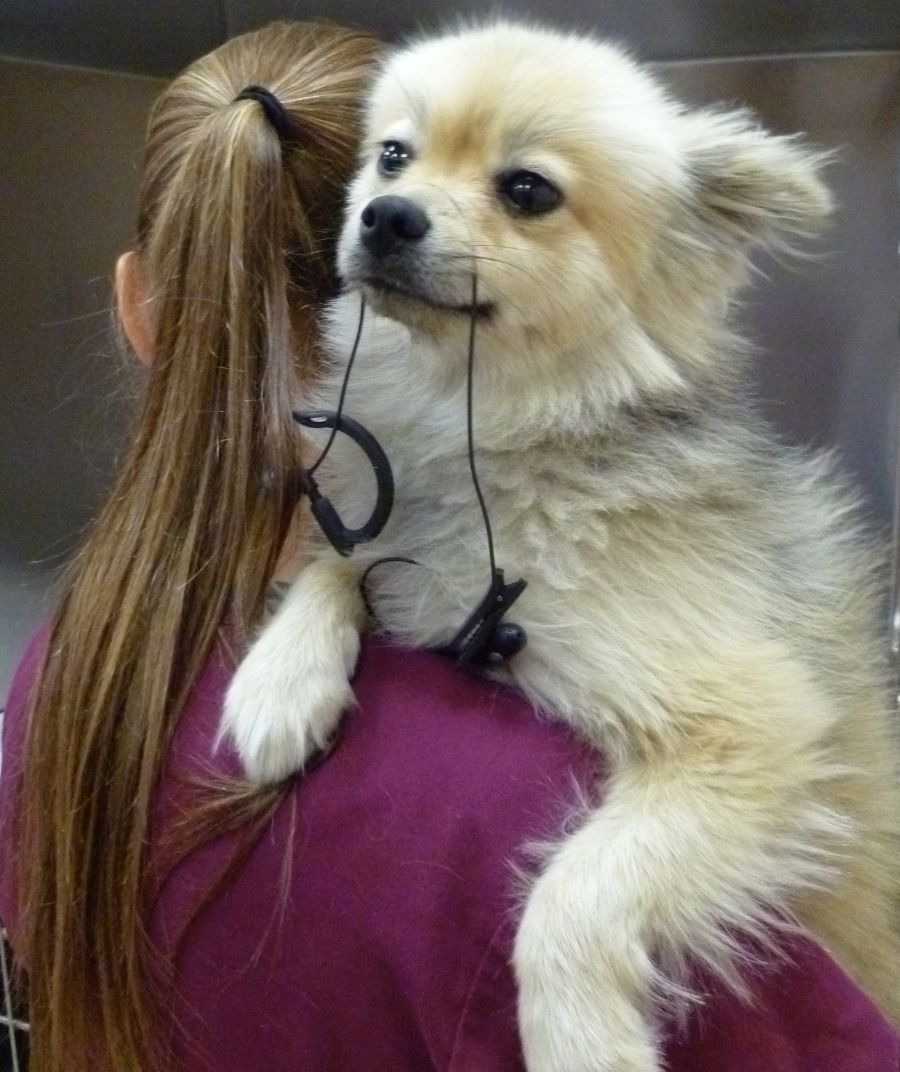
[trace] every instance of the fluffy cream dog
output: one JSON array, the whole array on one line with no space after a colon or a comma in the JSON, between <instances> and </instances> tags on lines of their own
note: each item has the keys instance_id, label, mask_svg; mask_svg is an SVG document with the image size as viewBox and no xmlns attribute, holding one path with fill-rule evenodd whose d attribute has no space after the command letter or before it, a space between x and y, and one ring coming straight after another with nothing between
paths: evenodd
<instances>
[{"instance_id":1,"label":"fluffy cream dog","mask_svg":"<svg viewBox=\"0 0 900 1072\"><path fill-rule=\"evenodd\" d=\"M253 778L268 782L299 768L330 736L346 703L363 617L358 588L360 569L386 554L410 555L429 568L382 566L372 595L383 627L416 645L443 644L484 594L487 576L485 540L466 460L466 354L471 315L477 318L475 433L479 471L493 518L499 565L530 583L513 614L530 638L507 672L536 706L563 717L613 759L605 802L550 853L527 898L515 952L524 1053L531 1072L648 1072L659 1068L650 1009L683 993L688 964L700 961L739 987L740 941L770 938L774 925L800 920L894 1016L900 1016L894 790L878 569L857 529L854 500L825 459L779 445L744 394L745 358L729 318L753 246L777 246L825 220L830 198L816 174L820 159L793 139L769 136L743 114L684 110L621 51L587 39L500 23L425 41L393 57L374 88L361 170L352 188L340 253L342 275L373 306L346 407L381 439L395 467L400 499L384 536L346 563L326 550L306 569L234 678L223 723ZM332 310L334 352L348 353L359 302L352 294ZM350 473L345 494L366 499ZM478 272L478 309L472 310L472 272Z\"/></svg>"}]
</instances>

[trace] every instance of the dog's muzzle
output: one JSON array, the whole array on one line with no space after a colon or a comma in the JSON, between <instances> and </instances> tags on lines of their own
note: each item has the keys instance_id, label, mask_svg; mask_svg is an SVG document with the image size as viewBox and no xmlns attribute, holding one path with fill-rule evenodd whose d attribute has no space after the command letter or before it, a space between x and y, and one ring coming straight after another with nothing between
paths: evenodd
<instances>
[{"instance_id":1,"label":"dog's muzzle","mask_svg":"<svg viewBox=\"0 0 900 1072\"><path fill-rule=\"evenodd\" d=\"M424 211L410 199L391 195L384 195L375 198L363 209L360 222L360 241L367 252L377 259L393 254L401 254L421 240L430 229L430 222Z\"/></svg>"}]
</instances>

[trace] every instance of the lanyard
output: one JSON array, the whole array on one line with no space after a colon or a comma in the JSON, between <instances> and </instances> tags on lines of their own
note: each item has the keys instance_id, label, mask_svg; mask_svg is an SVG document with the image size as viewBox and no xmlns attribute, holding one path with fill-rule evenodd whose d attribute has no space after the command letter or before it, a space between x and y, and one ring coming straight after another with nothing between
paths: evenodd
<instances>
[{"instance_id":1,"label":"lanyard","mask_svg":"<svg viewBox=\"0 0 900 1072\"><path fill-rule=\"evenodd\" d=\"M304 427L332 429L327 444L313 466L301 472L298 482L299 493L309 495L313 515L328 540L340 555L349 556L357 545L374 539L385 527L393 506L395 489L392 471L385 452L374 436L364 426L342 414L349 378L360 342L365 310L363 298L356 336L345 374L336 411L294 412L293 418ZM477 276L472 276L472 317L469 337L467 383L467 435L469 468L484 523L489 558L490 582L486 593L448 643L438 650L464 665L494 665L504 662L522 650L528 641L522 626L504 620L506 614L527 586L525 579L506 583L503 571L496 564L491 522L476 470L474 450L473 402L474 345L477 302ZM338 433L346 434L363 450L374 472L378 490L376 504L368 520L356 530L347 528L333 504L321 493L314 476ZM370 572L379 565L390 563L420 564L411 559L394 556L373 562L362 575L361 587L367 606L366 585Z\"/></svg>"}]
</instances>

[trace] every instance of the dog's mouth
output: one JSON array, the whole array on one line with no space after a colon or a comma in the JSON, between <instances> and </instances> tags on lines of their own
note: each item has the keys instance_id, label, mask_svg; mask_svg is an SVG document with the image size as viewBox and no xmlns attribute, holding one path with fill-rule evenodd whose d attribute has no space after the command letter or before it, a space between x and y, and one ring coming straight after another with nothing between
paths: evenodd
<instances>
[{"instance_id":1,"label":"dog's mouth","mask_svg":"<svg viewBox=\"0 0 900 1072\"><path fill-rule=\"evenodd\" d=\"M495 313L495 304L490 302L466 303L456 303L444 302L420 290L375 276L366 276L358 279L358 284L371 290L377 294L422 303L434 309L458 315L473 316L482 320L489 320Z\"/></svg>"}]
</instances>

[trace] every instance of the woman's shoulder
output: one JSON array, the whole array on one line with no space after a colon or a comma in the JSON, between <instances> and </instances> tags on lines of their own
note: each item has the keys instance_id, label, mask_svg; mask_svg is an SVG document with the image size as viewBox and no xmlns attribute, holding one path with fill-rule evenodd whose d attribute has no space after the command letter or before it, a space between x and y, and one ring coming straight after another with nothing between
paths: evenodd
<instances>
[{"instance_id":1,"label":"woman's shoulder","mask_svg":"<svg viewBox=\"0 0 900 1072\"><path fill-rule=\"evenodd\" d=\"M15 921L14 911L16 900L12 884L14 875L12 824L17 786L20 779L23 747L26 730L25 718L29 695L37 680L47 643L48 628L44 626L31 637L17 666L3 704L3 711L0 719L0 810L0 916L7 930L13 930Z\"/></svg>"},{"instance_id":2,"label":"woman's shoulder","mask_svg":"<svg viewBox=\"0 0 900 1072\"><path fill-rule=\"evenodd\" d=\"M358 705L348 716L333 758L349 764L367 764L372 785L394 783L398 796L438 824L487 821L493 843L503 854L525 838L544 837L552 826L561 825L591 783L600 777L600 759L561 722L537 715L519 694L431 652L408 650L376 638L365 647L354 683Z\"/></svg>"},{"instance_id":3,"label":"woman's shoulder","mask_svg":"<svg viewBox=\"0 0 900 1072\"><path fill-rule=\"evenodd\" d=\"M527 843L556 838L602 782L602 762L561 724L536 717L522 698L431 653L410 651L375 637L364 645L354 682L357 704L346 715L329 756L289 786L270 826L236 868L229 868L237 844L230 835L206 844L183 861L160 892L151 929L160 947L171 949L178 935L178 1019L189 1044L182 1067L197 1067L198 1056L223 1069L295 1068L358 1070L401 1068L463 1072L521 1069L510 956L517 912L517 869L529 866ZM818 947L800 942L789 959L758 979L750 1007L712 986L688 1033L670 1035L666 1051L672 1072L730 1067L745 1072L833 1069L880 1072L896 1062L897 1040L879 1014ZM215 747L220 713L234 664L223 647L208 659L179 722L161 789L158 817L164 827L170 803L178 811L184 784L240 772L235 756ZM16 675L4 741L13 752L0 780L0 821L9 818L27 693L38 671L45 639L37 636ZM186 933L181 924L198 902L204 904ZM225 874L226 879L208 899L211 876Z\"/></svg>"},{"instance_id":4,"label":"woman's shoulder","mask_svg":"<svg viewBox=\"0 0 900 1072\"><path fill-rule=\"evenodd\" d=\"M365 641L353 681L356 703L344 716L331 750L298 779L293 789L306 814L316 813L322 824L341 822L344 815L358 816L351 830L341 834L352 845L374 838L384 861L401 851L446 861L455 848L467 855L466 875L499 864L504 884L524 843L558 834L601 776L601 759L560 722L537 716L528 703L513 690L468 671L435 653L411 650L377 637ZM222 651L212 658L199 679L176 736L173 754L183 773L192 774L210 764L223 699L233 668ZM216 758L221 773L240 775L236 757L226 754Z\"/></svg>"},{"instance_id":5,"label":"woman's shoulder","mask_svg":"<svg viewBox=\"0 0 900 1072\"><path fill-rule=\"evenodd\" d=\"M225 1039L230 1053L260 1056L260 1035L246 1025L263 1023L296 1060L290 1067L360 1069L398 1067L459 1071L522 1068L515 1017L516 993L510 959L517 915L517 870L530 864L524 845L557 837L602 782L602 762L561 724L536 717L522 698L431 653L402 649L378 638L365 644L353 684L357 698L327 759L296 782L266 836L225 891L205 912L194 934L194 955L185 958L185 993L209 1013L197 1032L211 1032L210 1053ZM749 1006L712 984L687 1033L671 1033L665 1049L672 1072L730 1067L751 1072L828 1068L876 1072L896 1061L896 1039L880 1015L820 948L800 940L789 958L755 979L755 1003ZM209 749L230 670L222 664L198 683L197 698L209 721L199 736L200 749ZM219 980L214 1010L204 998L211 979Z\"/></svg>"},{"instance_id":6,"label":"woman's shoulder","mask_svg":"<svg viewBox=\"0 0 900 1072\"><path fill-rule=\"evenodd\" d=\"M510 1070L519 1067L514 985L508 955L516 916L517 868L528 864L523 845L559 834L597 770L597 758L561 724L538 718L514 692L462 670L434 653L412 651L375 637L365 643L354 679L355 707L346 713L330 754L293 783L267 832L194 925L182 960L185 995L208 1014L196 1030L227 1038L231 1053L259 1051L245 1036L249 1013L271 1023L293 1024L290 1044L298 1067L468 1069L482 1041ZM233 668L222 651L206 666L182 719L173 747L176 781L208 773L239 774L234 756L211 756L223 697ZM157 926L168 931L207 874L219 868L225 847L215 845L188 860L165 889L156 916ZM213 979L220 994L213 1010L202 996Z\"/></svg>"}]
</instances>

